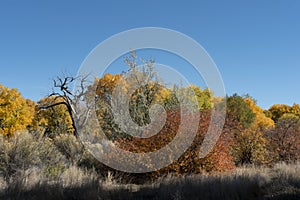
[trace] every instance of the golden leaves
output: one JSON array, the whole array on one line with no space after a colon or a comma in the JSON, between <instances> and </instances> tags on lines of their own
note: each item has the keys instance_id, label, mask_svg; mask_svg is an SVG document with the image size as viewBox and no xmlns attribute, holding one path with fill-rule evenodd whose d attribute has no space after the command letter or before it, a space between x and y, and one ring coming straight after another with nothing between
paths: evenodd
<instances>
[{"instance_id":1,"label":"golden leaves","mask_svg":"<svg viewBox=\"0 0 300 200\"><path fill-rule=\"evenodd\" d=\"M0 134L4 135L5 136L10 136L16 132L16 131L26 129L27 126L31 124L34 117L34 111L35 103L32 101L23 98L16 88L10 89L1 85L0 86Z\"/></svg>"}]
</instances>

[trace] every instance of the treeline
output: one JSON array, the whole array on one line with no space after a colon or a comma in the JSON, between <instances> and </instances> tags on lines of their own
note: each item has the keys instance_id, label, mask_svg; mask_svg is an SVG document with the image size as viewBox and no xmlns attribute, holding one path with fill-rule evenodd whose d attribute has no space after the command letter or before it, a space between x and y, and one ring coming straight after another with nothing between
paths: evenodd
<instances>
[{"instance_id":1,"label":"treeline","mask_svg":"<svg viewBox=\"0 0 300 200\"><path fill-rule=\"evenodd\" d=\"M293 162L299 159L300 147L300 107L297 103L291 106L282 104L273 105L267 111L260 108L252 97L248 95L242 96L235 94L224 99L215 96L208 88L204 89L194 85L183 87L168 88L157 82L154 77L149 78L152 71L151 65L148 64L146 69L140 70L134 65L130 65L129 76L121 74L114 75L106 74L94 82L96 102L95 106L99 124L112 143L120 148L133 152L150 152L161 148L173 140L180 126L181 115L189 115L201 113L196 136L192 144L182 156L170 165L153 173L147 174L150 178L155 178L169 173L186 174L229 171L240 165L250 164L271 166L278 162ZM29 156L18 160L20 167L40 166L42 162L46 162L50 165L46 168L47 173L57 173L65 168L64 162L57 161L49 155L53 151L62 160L67 159L69 164L98 169L101 173L114 170L96 161L85 149L74 135L74 124L72 124L72 117L65 104L59 104L65 99L56 94L46 97L37 102L23 98L18 89L10 89L0 85L0 132L2 136L1 142L0 169L1 173L8 177L18 171L15 163L17 155L27 151ZM133 94L129 94L129 114L133 121L141 127L151 123L149 109L154 104L161 104L165 109L167 118L165 124L157 134L149 138L140 138L131 136L118 126L111 108L111 100L113 92L119 81L123 81L120 90L125 91L133 82L133 77L143 80L148 76L148 83L136 88ZM210 123L212 110L219 106L221 101L226 99L226 118L222 133L212 151L204 158L199 158L200 148ZM186 109L180 105L180 99L175 95L180 93L182 97L191 98L189 91L193 91L196 97L197 108L190 110ZM41 162L36 163L31 160L30 156L38 157L31 151L41 151L37 155L42 155ZM17 139L23 134L25 129L30 140L26 135L24 144ZM118 155L110 154L112 160L117 159ZM93 131L95 138L103 138ZM162 155L161 159L168 159L168 155ZM46 148L34 148L44 144ZM53 163L48 163L52 160L57 164L50 167ZM63 93L64 97L68 97L68 93ZM133 163L140 164L137 159ZM27 144L29 140L33 144ZM22 144L22 148L17 147Z\"/></svg>"}]
</instances>

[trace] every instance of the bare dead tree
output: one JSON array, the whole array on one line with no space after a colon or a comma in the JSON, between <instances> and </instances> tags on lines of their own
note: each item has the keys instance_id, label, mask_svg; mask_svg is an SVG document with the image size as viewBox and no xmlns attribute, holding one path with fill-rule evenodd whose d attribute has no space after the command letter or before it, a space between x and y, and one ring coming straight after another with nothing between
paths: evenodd
<instances>
[{"instance_id":1,"label":"bare dead tree","mask_svg":"<svg viewBox=\"0 0 300 200\"><path fill-rule=\"evenodd\" d=\"M75 77L63 75L64 76L58 76L53 80L53 84L52 93L47 97L54 97L52 101L46 105L39 106L39 109L43 110L48 109L52 109L56 106L63 105L67 108L67 111L71 119L73 130L74 128L74 136L78 138L78 127L84 126L88 119L91 110L93 105L93 101L91 93L93 92L92 86L88 86L88 75L81 77ZM71 91L71 85L76 83L76 91ZM85 102L85 109L80 109L83 101Z\"/></svg>"}]
</instances>

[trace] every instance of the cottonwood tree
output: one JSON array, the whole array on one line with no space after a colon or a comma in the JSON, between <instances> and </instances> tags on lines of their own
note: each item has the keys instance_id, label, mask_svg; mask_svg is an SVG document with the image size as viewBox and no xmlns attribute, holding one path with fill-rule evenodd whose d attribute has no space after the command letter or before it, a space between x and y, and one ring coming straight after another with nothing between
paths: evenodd
<instances>
[{"instance_id":1,"label":"cottonwood tree","mask_svg":"<svg viewBox=\"0 0 300 200\"><path fill-rule=\"evenodd\" d=\"M274 104L274 105L270 107L268 111L270 112L272 120L273 119L276 123L283 115L288 114L293 114L299 117L300 117L300 105L298 104L293 104L293 106L291 106L284 104Z\"/></svg>"},{"instance_id":2,"label":"cottonwood tree","mask_svg":"<svg viewBox=\"0 0 300 200\"><path fill-rule=\"evenodd\" d=\"M294 161L300 158L300 122L299 117L294 115L295 114L286 114L277 120L275 128L274 128L267 133L270 143L270 148L272 152L273 152L275 157L275 161L284 161L289 162Z\"/></svg>"},{"instance_id":3,"label":"cottonwood tree","mask_svg":"<svg viewBox=\"0 0 300 200\"><path fill-rule=\"evenodd\" d=\"M31 125L34 115L35 103L22 97L21 93L15 88L11 89L5 87L0 84L0 134L9 137L13 135L17 131L23 130L27 128Z\"/></svg>"},{"instance_id":4,"label":"cottonwood tree","mask_svg":"<svg viewBox=\"0 0 300 200\"><path fill-rule=\"evenodd\" d=\"M72 124L72 120L66 106L64 105L59 105L51 107L47 109L38 109L41 107L61 102L61 100L59 99L55 99L55 96L50 96L52 97L47 97L43 98L37 102L37 108L35 116L33 123L34 130L39 130L41 127L45 135L49 137L53 137L58 134L71 133L75 132L74 131Z\"/></svg>"},{"instance_id":5,"label":"cottonwood tree","mask_svg":"<svg viewBox=\"0 0 300 200\"><path fill-rule=\"evenodd\" d=\"M93 107L94 103L93 94L94 90L93 89L93 84L90 84L88 80L88 76L76 77L68 76L62 75L64 76L57 76L53 81L53 86L52 93L47 97L49 101L40 102L39 109L42 110L46 110L50 109L57 114L61 112L62 106L63 106L68 114L68 118L73 129L74 136L78 137L78 130L87 123L89 116L90 116L90 112ZM71 86L76 83L76 91L71 91Z\"/></svg>"},{"instance_id":6,"label":"cottonwood tree","mask_svg":"<svg viewBox=\"0 0 300 200\"><path fill-rule=\"evenodd\" d=\"M265 163L269 161L269 157L267 149L267 140L264 135L265 132L270 129L274 126L273 120L265 115L263 110L257 105L255 100L249 96L245 96L244 100L252 111L254 113L255 117L252 124L247 128L238 133L235 138L232 150L236 164L240 165L241 164L261 164Z\"/></svg>"},{"instance_id":7,"label":"cottonwood tree","mask_svg":"<svg viewBox=\"0 0 300 200\"><path fill-rule=\"evenodd\" d=\"M156 79L156 75L153 69L154 60L141 60L140 66L135 52L131 52L129 57L125 58L125 62L129 69L121 74L112 75L110 74L106 74L101 78L96 80L97 87L96 92L97 96L96 101L96 110L98 119L104 133L111 139L115 139L118 137L131 137L126 133L133 131L131 127L132 122L139 127L144 126L151 123L149 111L150 107L159 101L164 88ZM123 103L128 101L127 105Z\"/></svg>"},{"instance_id":8,"label":"cottonwood tree","mask_svg":"<svg viewBox=\"0 0 300 200\"><path fill-rule=\"evenodd\" d=\"M199 151L205 135L210 124L211 118L211 111L214 105L214 99L213 95L209 89L202 90L198 87L194 86L168 88L155 82L155 75L150 80L151 74L151 62L145 64L145 68L137 68L137 62L134 53L127 61L129 68L128 74L116 75L107 74L97 81L97 92L98 100L96 105L98 112L99 121L106 134L110 136L114 139L116 145L127 151L139 153L153 152L164 147L172 141L178 132L181 122L181 118L184 116L189 119L193 119L196 112L200 113L199 127L192 145L175 163L149 176L154 176L171 172L174 173L199 173L203 171L220 171L232 169L234 166L231 155L229 153L229 141L227 138L230 133L228 127L221 135L221 136L212 152L204 159L199 159ZM118 124L114 122L114 116L112 112L111 103L114 91L123 77L121 76L130 76L120 85L123 93L127 92L126 88L143 78L149 80L148 85L142 85L127 97L130 98L129 104L130 116L139 126L149 123L149 108L154 103L159 103L164 106L166 113L166 121L161 129L157 129L158 133L148 138L128 137L119 129ZM185 99L191 98L195 99L195 103L199 105L194 109L188 110L184 105L185 102L175 96L178 92L181 98L185 97ZM193 120L190 120L185 125L192 133ZM160 160L166 160L170 159L169 154L162 154ZM111 155L110 160L118 159L119 155ZM171 150L174 151L180 151L180 144ZM135 160L130 157L126 159L132 159L132 163L138 164L140 160ZM183 142L187 136L181 136ZM233 123L228 123L229 128ZM155 123L158 127L161 124ZM190 91L193 91L193 96Z\"/></svg>"},{"instance_id":9,"label":"cottonwood tree","mask_svg":"<svg viewBox=\"0 0 300 200\"><path fill-rule=\"evenodd\" d=\"M233 95L227 98L227 117L234 120L238 122L240 126L244 129L249 128L252 124L255 118L255 115L248 104L245 101L243 97L236 94L233 94Z\"/></svg>"}]
</instances>

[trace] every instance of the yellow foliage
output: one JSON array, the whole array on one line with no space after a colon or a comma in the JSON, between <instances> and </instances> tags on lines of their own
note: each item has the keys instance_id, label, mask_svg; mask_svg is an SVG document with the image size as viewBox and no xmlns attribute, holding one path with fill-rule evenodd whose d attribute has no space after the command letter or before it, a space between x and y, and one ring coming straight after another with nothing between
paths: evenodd
<instances>
[{"instance_id":1,"label":"yellow foliage","mask_svg":"<svg viewBox=\"0 0 300 200\"><path fill-rule=\"evenodd\" d=\"M270 107L269 112L271 113L272 117L272 119L276 122L285 114L293 114L297 116L300 116L300 106L299 104L295 104L292 106L291 106L284 104L274 104L274 105Z\"/></svg>"},{"instance_id":2,"label":"yellow foliage","mask_svg":"<svg viewBox=\"0 0 300 200\"><path fill-rule=\"evenodd\" d=\"M120 74L114 75L110 75L112 74L106 73L101 79L97 79L94 81L98 83L96 93L98 95L110 93L112 93L112 92L119 80L120 80L121 76Z\"/></svg>"},{"instance_id":3,"label":"yellow foliage","mask_svg":"<svg viewBox=\"0 0 300 200\"><path fill-rule=\"evenodd\" d=\"M245 101L249 106L252 110L252 111L255 115L255 119L252 125L253 128L266 129L270 128L274 126L274 121L270 118L269 118L264 114L264 110L258 106L254 100L250 97L246 97L248 98L245 98Z\"/></svg>"},{"instance_id":4,"label":"yellow foliage","mask_svg":"<svg viewBox=\"0 0 300 200\"><path fill-rule=\"evenodd\" d=\"M46 128L46 132L51 133L56 133L58 132L63 133L68 132L72 132L74 131L72 125L72 120L69 114L65 105L59 105L54 107L42 110L38 109L35 118L34 123L35 127L41 126L40 127ZM38 102L38 106L40 107L44 106L48 106L52 104L61 102L63 101L59 98L55 99L55 97L45 97Z\"/></svg>"},{"instance_id":5,"label":"yellow foliage","mask_svg":"<svg viewBox=\"0 0 300 200\"><path fill-rule=\"evenodd\" d=\"M255 118L253 122L250 127L239 133L235 138L235 142L233 148L233 154L236 164L244 164L248 163L261 164L268 162L269 155L267 153L267 140L264 136L264 131L273 127L274 127L274 121L266 116L265 115L263 109L258 106L255 101L250 97L246 97L244 100L249 106L254 114L255 114Z\"/></svg>"},{"instance_id":6,"label":"yellow foliage","mask_svg":"<svg viewBox=\"0 0 300 200\"><path fill-rule=\"evenodd\" d=\"M0 86L0 133L4 136L10 136L14 134L14 132L25 129L31 124L34 117L34 113L35 103L29 100L23 98L16 88L12 88L14 89L10 89L1 85Z\"/></svg>"}]
</instances>

